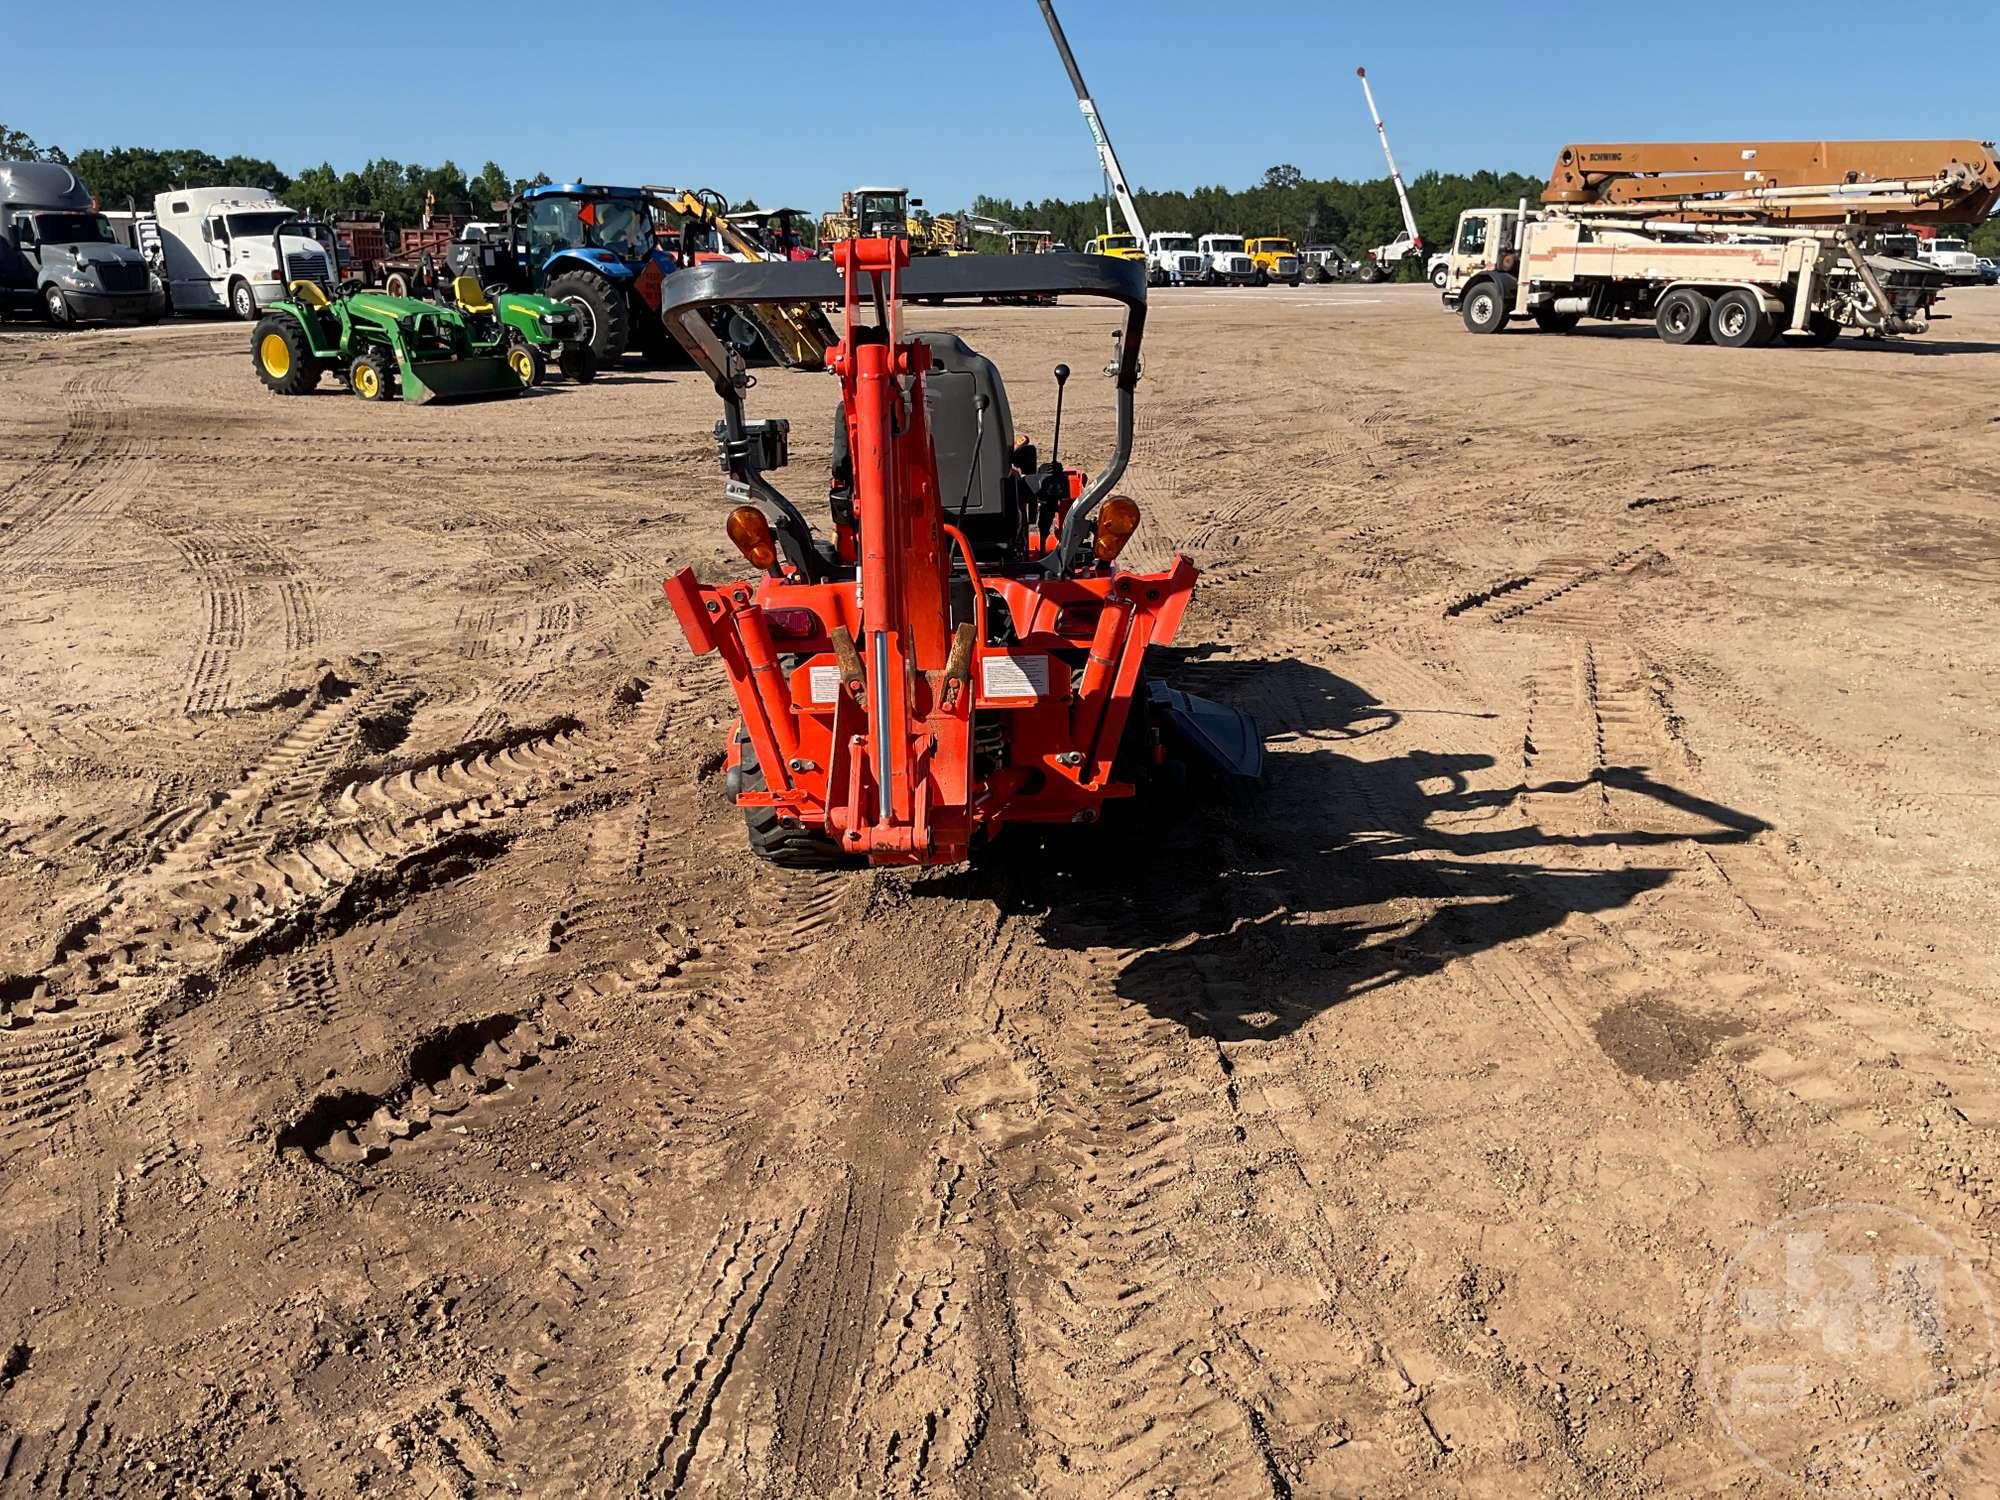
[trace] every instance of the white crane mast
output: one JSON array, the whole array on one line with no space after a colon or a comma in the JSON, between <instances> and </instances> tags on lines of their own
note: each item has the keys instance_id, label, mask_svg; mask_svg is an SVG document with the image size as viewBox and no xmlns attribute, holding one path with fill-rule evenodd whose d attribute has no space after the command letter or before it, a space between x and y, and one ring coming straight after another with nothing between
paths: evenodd
<instances>
[{"instance_id":1,"label":"white crane mast","mask_svg":"<svg viewBox=\"0 0 2000 1500\"><path fill-rule=\"evenodd\" d=\"M1410 205L1404 183L1389 144L1384 123L1375 102L1364 67L1357 67L1357 75L1362 83L1369 110L1380 141L1400 205L1402 217L1412 248L1421 253L1422 241Z\"/></svg>"},{"instance_id":2,"label":"white crane mast","mask_svg":"<svg viewBox=\"0 0 2000 1500\"><path fill-rule=\"evenodd\" d=\"M1127 229L1140 247L1145 247L1147 236L1121 166L1057 17L1051 0L1039 0L1040 7L1074 89L1082 113L1092 136L1107 184L1125 221Z\"/></svg>"}]
</instances>

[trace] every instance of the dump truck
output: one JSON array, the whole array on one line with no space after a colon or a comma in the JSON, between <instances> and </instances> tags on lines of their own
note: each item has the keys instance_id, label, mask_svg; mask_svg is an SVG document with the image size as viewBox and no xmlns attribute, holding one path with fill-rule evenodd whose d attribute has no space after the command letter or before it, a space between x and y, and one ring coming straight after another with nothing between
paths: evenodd
<instances>
[{"instance_id":1,"label":"dump truck","mask_svg":"<svg viewBox=\"0 0 2000 1500\"><path fill-rule=\"evenodd\" d=\"M1923 332L1947 277L1919 259L1864 250L1868 226L1979 222L2000 202L2000 168L1991 143L1968 140L1897 141L1581 144L1562 147L1544 191L1542 207L1469 209L1458 222L1443 299L1474 333L1497 333L1515 318L1531 318L1543 332L1569 332L1584 318L1652 321L1664 342L1754 346L1790 332L1828 343L1849 327L1871 337Z\"/></svg>"},{"instance_id":2,"label":"dump truck","mask_svg":"<svg viewBox=\"0 0 2000 1500\"><path fill-rule=\"evenodd\" d=\"M1244 247L1255 269L1254 284L1261 286L1280 280L1292 286L1298 286L1302 278L1302 267L1296 246L1290 238L1263 236L1250 238Z\"/></svg>"}]
</instances>

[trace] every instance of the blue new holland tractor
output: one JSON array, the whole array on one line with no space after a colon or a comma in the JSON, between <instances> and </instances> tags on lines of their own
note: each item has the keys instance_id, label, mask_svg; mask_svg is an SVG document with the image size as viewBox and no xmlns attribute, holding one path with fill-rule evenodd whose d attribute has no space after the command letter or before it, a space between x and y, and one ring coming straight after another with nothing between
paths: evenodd
<instances>
[{"instance_id":1,"label":"blue new holland tractor","mask_svg":"<svg viewBox=\"0 0 2000 1500\"><path fill-rule=\"evenodd\" d=\"M450 248L452 271L477 277L484 287L545 294L576 309L600 366L636 349L651 363L667 362L675 349L660 318L662 280L677 268L673 256L658 245L654 192L640 188L564 183L526 189L510 207L507 224L488 231L485 239L461 239Z\"/></svg>"}]
</instances>

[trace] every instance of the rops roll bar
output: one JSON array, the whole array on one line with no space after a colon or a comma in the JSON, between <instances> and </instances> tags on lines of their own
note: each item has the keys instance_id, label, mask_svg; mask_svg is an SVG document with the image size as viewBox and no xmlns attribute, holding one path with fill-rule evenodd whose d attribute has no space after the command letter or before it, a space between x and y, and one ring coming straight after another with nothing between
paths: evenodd
<instances>
[{"instance_id":1,"label":"rops roll bar","mask_svg":"<svg viewBox=\"0 0 2000 1500\"><path fill-rule=\"evenodd\" d=\"M1058 546L1052 550L1046 567L1051 574L1067 573L1084 546L1089 517L1126 471L1133 443L1135 389L1139 376L1147 294L1144 266L1138 262L1093 255L1065 254L917 258L899 273L899 301L961 301L992 297L1088 296L1122 303L1126 314L1109 373L1116 385L1116 439L1110 459L1067 513ZM662 290L662 316L667 329L708 377L725 407L725 431L739 450L744 433L743 398L750 382L742 354L717 334L705 315L719 308L758 303L840 303L845 295L841 275L831 261L704 264L678 270L667 278ZM731 475L804 526L797 508L754 470L732 465Z\"/></svg>"}]
</instances>

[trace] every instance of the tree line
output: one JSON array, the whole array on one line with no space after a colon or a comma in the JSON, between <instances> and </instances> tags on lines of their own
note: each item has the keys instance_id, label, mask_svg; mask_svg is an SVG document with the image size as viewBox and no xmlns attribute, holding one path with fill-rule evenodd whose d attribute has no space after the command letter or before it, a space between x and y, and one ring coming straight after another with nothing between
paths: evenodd
<instances>
[{"instance_id":1,"label":"tree line","mask_svg":"<svg viewBox=\"0 0 2000 1500\"><path fill-rule=\"evenodd\" d=\"M238 155L220 158L199 149L88 148L71 157L59 148L39 146L29 135L0 123L0 160L50 160L71 166L106 208L150 208L154 195L174 187L229 184L264 188L298 209L324 217L346 210L380 212L391 230L419 224L426 212L483 219L526 187L549 183L547 175L512 176L491 160L470 176L450 159L435 167L380 158L343 173L326 161L290 176L269 160ZM1270 167L1256 184L1239 190L1217 185L1186 191L1137 190L1134 195L1146 226L1153 230L1287 235L1302 245L1332 243L1356 254L1393 239L1403 226L1391 180L1311 179L1290 163ZM1544 180L1514 172L1422 173L1407 183L1412 209L1426 244L1445 247L1463 209L1539 200ZM979 195L971 212L1028 229L1048 230L1056 241L1078 248L1104 229L1104 199L1022 201ZM1993 219L1971 233L1976 253L2000 257L2000 219ZM994 238L974 237L978 249L1002 249Z\"/></svg>"},{"instance_id":2,"label":"tree line","mask_svg":"<svg viewBox=\"0 0 2000 1500\"><path fill-rule=\"evenodd\" d=\"M1284 235L1301 244L1337 244L1356 255L1394 239L1404 226L1392 180L1386 177L1367 181L1307 178L1295 165L1283 164L1269 168L1258 183L1240 190L1217 185L1186 191L1135 190L1134 197L1148 231ZM1544 180L1512 172L1484 171L1468 175L1427 172L1407 182L1412 211L1425 243L1442 248L1451 237L1464 209L1514 203L1524 197L1538 204ZM974 213L1026 228L1049 230L1059 242L1078 248L1105 229L1104 199L1016 201L981 196L975 200Z\"/></svg>"}]
</instances>

